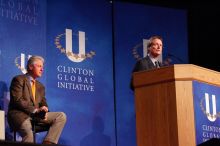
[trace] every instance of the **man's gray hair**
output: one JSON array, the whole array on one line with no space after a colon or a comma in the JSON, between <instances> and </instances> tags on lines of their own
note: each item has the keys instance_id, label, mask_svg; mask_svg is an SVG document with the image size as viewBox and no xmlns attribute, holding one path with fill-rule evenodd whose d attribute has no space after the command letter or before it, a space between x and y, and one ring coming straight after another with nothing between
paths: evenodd
<instances>
[{"instance_id":1,"label":"man's gray hair","mask_svg":"<svg viewBox=\"0 0 220 146\"><path fill-rule=\"evenodd\" d=\"M44 58L40 56L32 56L28 59L27 66L27 71L29 71L29 66L35 64L36 59L37 60L41 60L44 64Z\"/></svg>"},{"instance_id":2,"label":"man's gray hair","mask_svg":"<svg viewBox=\"0 0 220 146\"><path fill-rule=\"evenodd\" d=\"M156 35L151 37L150 36L149 41L147 45L147 53L149 53L149 50L152 45L153 45L153 40L158 39L160 39L163 43L163 38L160 36Z\"/></svg>"},{"instance_id":3,"label":"man's gray hair","mask_svg":"<svg viewBox=\"0 0 220 146\"><path fill-rule=\"evenodd\" d=\"M152 44L153 40L158 39L162 41L163 43L163 40L161 36L156 36L158 35L154 36L153 36L149 38L149 42L147 46L148 49L151 47L153 43Z\"/></svg>"}]
</instances>

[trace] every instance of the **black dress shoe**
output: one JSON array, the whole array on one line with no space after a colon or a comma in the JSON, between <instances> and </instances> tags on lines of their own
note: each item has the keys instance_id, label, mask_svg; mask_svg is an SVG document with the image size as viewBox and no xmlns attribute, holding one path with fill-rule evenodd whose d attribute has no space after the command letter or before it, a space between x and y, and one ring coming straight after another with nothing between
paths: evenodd
<instances>
[{"instance_id":1,"label":"black dress shoe","mask_svg":"<svg viewBox=\"0 0 220 146\"><path fill-rule=\"evenodd\" d=\"M42 145L43 144L55 144L55 143L48 141L43 141Z\"/></svg>"}]
</instances>

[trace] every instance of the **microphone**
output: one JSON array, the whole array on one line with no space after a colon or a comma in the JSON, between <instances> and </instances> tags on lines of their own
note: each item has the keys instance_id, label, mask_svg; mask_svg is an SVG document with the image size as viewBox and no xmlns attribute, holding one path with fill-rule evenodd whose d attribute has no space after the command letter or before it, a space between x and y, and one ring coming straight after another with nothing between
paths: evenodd
<instances>
[{"instance_id":1,"label":"microphone","mask_svg":"<svg viewBox=\"0 0 220 146\"><path fill-rule=\"evenodd\" d=\"M163 66L169 66L171 64L172 60L172 59L168 57L162 62L163 64Z\"/></svg>"},{"instance_id":2,"label":"microphone","mask_svg":"<svg viewBox=\"0 0 220 146\"><path fill-rule=\"evenodd\" d=\"M171 57L175 58L177 60L181 63L184 63L184 61L180 58L175 55L168 53L168 56Z\"/></svg>"},{"instance_id":3,"label":"microphone","mask_svg":"<svg viewBox=\"0 0 220 146\"><path fill-rule=\"evenodd\" d=\"M171 62L173 62L173 58L174 59L180 63L184 63L184 61L180 58L177 56L170 53L169 54L168 52L167 57L164 62L165 64L170 65Z\"/></svg>"}]
</instances>

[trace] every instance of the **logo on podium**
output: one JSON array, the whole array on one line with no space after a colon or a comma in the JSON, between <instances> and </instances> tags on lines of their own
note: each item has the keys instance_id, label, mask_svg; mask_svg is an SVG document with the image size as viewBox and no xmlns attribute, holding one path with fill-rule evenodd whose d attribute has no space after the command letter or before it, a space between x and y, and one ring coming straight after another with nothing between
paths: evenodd
<instances>
[{"instance_id":1,"label":"logo on podium","mask_svg":"<svg viewBox=\"0 0 220 146\"><path fill-rule=\"evenodd\" d=\"M220 111L218 114L216 108L217 107L216 104L216 96L214 95L211 96L211 100L212 104L211 102L212 108L212 113L211 115L210 109L211 105L210 107L210 101L209 94L207 93L205 93L205 97L201 99L200 106L203 112L207 117L209 121L213 122L218 118L216 117L220 117ZM204 99L205 101L205 108L204 105Z\"/></svg>"}]
</instances>

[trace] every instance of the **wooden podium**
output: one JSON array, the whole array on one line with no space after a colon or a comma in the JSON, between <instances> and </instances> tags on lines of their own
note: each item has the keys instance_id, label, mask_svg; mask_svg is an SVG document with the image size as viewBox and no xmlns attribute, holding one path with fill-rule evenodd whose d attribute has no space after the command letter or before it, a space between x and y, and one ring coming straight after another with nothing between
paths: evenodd
<instances>
[{"instance_id":1,"label":"wooden podium","mask_svg":"<svg viewBox=\"0 0 220 146\"><path fill-rule=\"evenodd\" d=\"M135 95L136 117L137 141L137 146L196 146L195 119L194 114L193 93L193 89L192 82L194 80L214 85L220 86L220 73L215 71L194 65L190 64L181 64L148 71L137 72L133 74L134 80Z\"/></svg>"}]
</instances>

